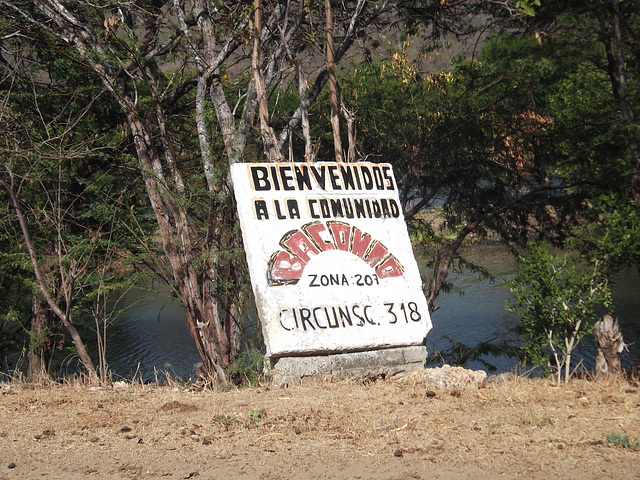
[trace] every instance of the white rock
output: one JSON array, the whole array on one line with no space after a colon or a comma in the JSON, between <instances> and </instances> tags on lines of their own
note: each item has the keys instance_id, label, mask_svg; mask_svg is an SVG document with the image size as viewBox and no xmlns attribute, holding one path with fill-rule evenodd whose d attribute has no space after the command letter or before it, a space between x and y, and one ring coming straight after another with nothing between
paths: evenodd
<instances>
[{"instance_id":1,"label":"white rock","mask_svg":"<svg viewBox=\"0 0 640 480\"><path fill-rule=\"evenodd\" d=\"M460 367L455 367L447 365L443 365L442 367L417 370L410 373L405 376L401 381L422 381L435 384L440 387L447 388L458 388L466 386L474 386L479 387L483 386L487 378L486 372L482 370L471 370Z\"/></svg>"}]
</instances>

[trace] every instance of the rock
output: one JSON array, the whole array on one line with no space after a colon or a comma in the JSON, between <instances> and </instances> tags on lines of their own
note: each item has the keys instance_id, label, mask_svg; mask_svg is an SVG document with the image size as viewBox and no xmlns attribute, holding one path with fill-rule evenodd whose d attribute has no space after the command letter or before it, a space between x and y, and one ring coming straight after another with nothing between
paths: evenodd
<instances>
[{"instance_id":1,"label":"rock","mask_svg":"<svg viewBox=\"0 0 640 480\"><path fill-rule=\"evenodd\" d=\"M474 386L477 388L483 387L487 379L487 375L485 371L481 370L469 370L462 367L454 367L447 365L443 365L442 367L422 369L411 372L400 380L404 382L421 381L434 384L439 387L450 388L458 388L466 386Z\"/></svg>"}]
</instances>

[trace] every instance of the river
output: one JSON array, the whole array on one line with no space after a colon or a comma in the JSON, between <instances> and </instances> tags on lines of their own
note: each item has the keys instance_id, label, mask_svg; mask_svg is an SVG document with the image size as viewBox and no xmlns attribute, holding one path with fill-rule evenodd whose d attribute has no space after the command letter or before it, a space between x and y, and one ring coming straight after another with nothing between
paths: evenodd
<instances>
[{"instance_id":1,"label":"river","mask_svg":"<svg viewBox=\"0 0 640 480\"><path fill-rule=\"evenodd\" d=\"M116 320L108 331L107 360L115 378L135 378L146 382L165 379L167 374L174 378L187 379L193 376L192 366L201 359L186 327L184 312L179 302L160 290L154 292L131 290L124 299L124 303L130 305ZM440 308L432 314L433 329L427 335L427 350L431 356L446 351L454 340L471 347L485 341L506 339L517 341L516 327L518 319L504 309L510 294L501 281L517 273L517 262L508 252L500 248L484 247L473 251L474 261L487 268L494 280L482 280L477 273L457 273L449 276L458 291L440 294L437 303ZM640 276L636 269L629 268L617 276L613 290L614 305L628 349L621 357L626 368L640 361L640 342L638 337L640 326ZM593 340L586 337L578 347L574 368L580 361L585 369L592 369L597 349ZM497 368L496 373L518 370L517 360L507 357L484 357L488 362ZM480 362L468 362L467 368L486 369ZM420 268L425 268L425 262L419 261Z\"/></svg>"}]
</instances>

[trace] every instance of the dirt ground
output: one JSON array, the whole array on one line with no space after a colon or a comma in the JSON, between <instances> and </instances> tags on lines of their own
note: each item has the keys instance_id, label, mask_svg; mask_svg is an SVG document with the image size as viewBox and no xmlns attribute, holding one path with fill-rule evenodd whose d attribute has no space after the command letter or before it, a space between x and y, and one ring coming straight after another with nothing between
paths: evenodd
<instances>
[{"instance_id":1,"label":"dirt ground","mask_svg":"<svg viewBox=\"0 0 640 480\"><path fill-rule=\"evenodd\" d=\"M182 386L117 385L96 390L83 386L30 387L20 384L0 384L0 479L220 479L467 479L471 478L584 479L640 479L640 387L624 382L604 384L575 379L569 385L556 386L548 380L492 379L483 387L439 388L416 375L404 379L340 382L282 388L264 386L223 392L195 391Z\"/></svg>"}]
</instances>

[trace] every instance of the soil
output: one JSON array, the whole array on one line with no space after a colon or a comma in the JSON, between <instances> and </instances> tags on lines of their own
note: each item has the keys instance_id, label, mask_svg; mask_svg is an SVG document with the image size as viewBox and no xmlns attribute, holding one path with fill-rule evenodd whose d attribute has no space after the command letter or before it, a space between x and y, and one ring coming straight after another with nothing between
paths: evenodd
<instances>
[{"instance_id":1,"label":"soil","mask_svg":"<svg viewBox=\"0 0 640 480\"><path fill-rule=\"evenodd\" d=\"M417 376L399 379L338 382L280 388L265 386L227 391L197 391L187 386L134 385L121 383L98 389L75 385L34 388L23 384L0 384L0 479L217 479L466 479L470 478L587 479L640 479L640 389L636 383L620 382L598 383L580 378L560 387L548 380L496 377L480 388L469 386L455 389L436 386Z\"/></svg>"}]
</instances>

